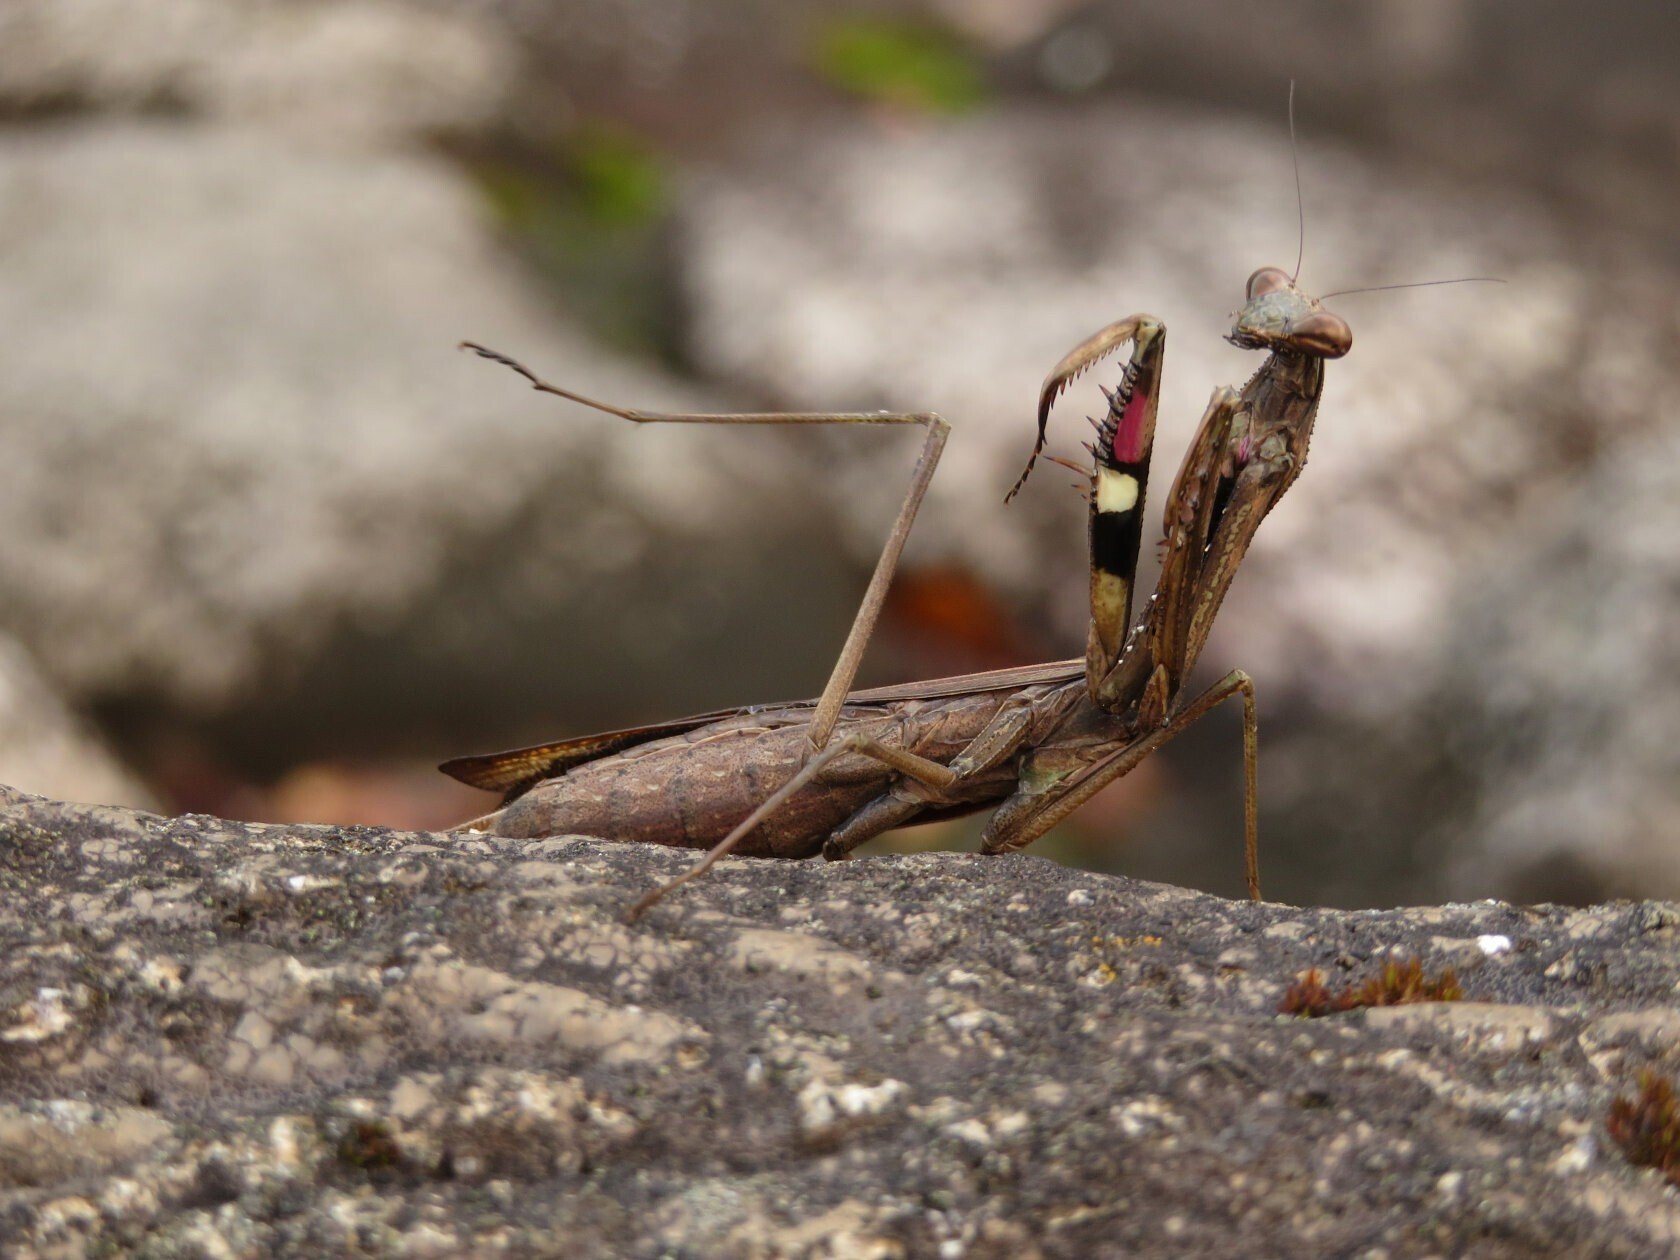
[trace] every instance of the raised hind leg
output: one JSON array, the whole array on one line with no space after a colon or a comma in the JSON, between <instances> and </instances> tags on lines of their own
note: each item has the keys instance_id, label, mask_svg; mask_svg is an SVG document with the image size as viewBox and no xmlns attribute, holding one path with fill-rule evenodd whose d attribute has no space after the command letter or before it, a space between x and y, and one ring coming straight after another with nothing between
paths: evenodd
<instances>
[{"instance_id":1,"label":"raised hind leg","mask_svg":"<svg viewBox=\"0 0 1680 1260\"><path fill-rule=\"evenodd\" d=\"M815 708L809 731L809 745L814 753L826 747L853 682L882 607L897 564L949 434L949 424L935 412L868 412L664 413L622 408L546 382L515 359L469 341L463 347L520 373L533 388L636 423L805 425L818 424L918 425L928 430L904 499L828 681Z\"/></svg>"}]
</instances>

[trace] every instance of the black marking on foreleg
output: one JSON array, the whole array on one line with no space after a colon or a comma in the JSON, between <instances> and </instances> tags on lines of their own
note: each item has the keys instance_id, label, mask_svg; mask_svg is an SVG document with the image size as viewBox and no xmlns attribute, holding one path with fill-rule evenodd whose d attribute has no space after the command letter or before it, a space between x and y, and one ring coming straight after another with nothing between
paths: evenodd
<instances>
[{"instance_id":1,"label":"black marking on foreleg","mask_svg":"<svg viewBox=\"0 0 1680 1260\"><path fill-rule=\"evenodd\" d=\"M1135 360L1128 364L1118 389L1105 392L1110 406L1101 421L1096 423L1097 439L1093 445L1092 504L1090 534L1093 597L1109 610L1114 625L1122 632L1129 617L1137 559L1140 550L1144 502L1152 444L1143 442L1141 452L1134 429L1142 422L1134 407L1139 371ZM1117 453L1117 438L1132 449ZM1094 606L1094 614L1104 621L1103 608Z\"/></svg>"}]
</instances>

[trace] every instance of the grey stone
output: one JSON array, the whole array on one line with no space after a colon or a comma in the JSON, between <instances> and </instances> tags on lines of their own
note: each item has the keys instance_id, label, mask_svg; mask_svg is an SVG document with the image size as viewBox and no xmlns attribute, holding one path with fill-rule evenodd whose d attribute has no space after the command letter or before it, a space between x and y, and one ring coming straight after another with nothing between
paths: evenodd
<instances>
[{"instance_id":1,"label":"grey stone","mask_svg":"<svg viewBox=\"0 0 1680 1260\"><path fill-rule=\"evenodd\" d=\"M1458 591L1437 689L1441 738L1450 748L1477 747L1482 754L1468 764L1472 787L1467 807L1436 819L1439 828L1469 828L1485 842L1450 858L1462 883L1487 882L1491 872L1515 871L1536 891L1555 891L1568 880L1592 894L1624 895L1680 888L1680 850L1675 843L1680 815L1680 716L1668 699L1680 670L1680 637L1672 620L1680 589L1680 561L1673 544L1680 531L1675 485L1680 434L1657 428L1609 454L1564 493L1549 521L1516 555L1473 568Z\"/></svg>"},{"instance_id":2,"label":"grey stone","mask_svg":"<svg viewBox=\"0 0 1680 1260\"><path fill-rule=\"evenodd\" d=\"M159 110L288 132L313 144L351 147L423 137L439 130L481 128L494 117L513 68L514 50L496 24L469 13L395 0L358 0L329 4L264 0L158 0L139 7L118 0L10 0L0 11L0 112L35 113L68 108L121 113Z\"/></svg>"},{"instance_id":3,"label":"grey stone","mask_svg":"<svg viewBox=\"0 0 1680 1260\"><path fill-rule=\"evenodd\" d=\"M0 1230L19 1254L77 1251L446 1254L1117 1256L1121 1254L1651 1256L1680 1244L1680 1210L1656 1173L1627 1166L1602 1128L1608 1103L1673 1035L1680 968L1660 907L1613 903L1581 911L1494 903L1360 913L1229 902L1177 888L1072 871L1035 858L935 854L834 864L731 861L631 925L621 917L630 900L693 856L634 844L250 824L65 805L0 788ZM1275 1013L1284 990L1307 967L1344 981L1409 956L1457 964L1467 1000L1301 1021Z\"/></svg>"},{"instance_id":4,"label":"grey stone","mask_svg":"<svg viewBox=\"0 0 1680 1260\"><path fill-rule=\"evenodd\" d=\"M647 407L703 407L705 395L603 351L543 304L494 240L482 203L447 162L422 156L324 151L255 131L108 122L34 127L0 137L0 319L8 329L0 389L9 455L0 465L0 621L75 701L139 701L173 714L245 714L284 763L289 737L324 755L321 734L397 724L502 712L502 730L545 709L586 708L635 685L636 663L706 644L727 683L788 656L826 657L828 645L728 652L781 601L769 552L823 591L834 569L764 522L795 511L773 442L673 428L639 429L532 395L514 375L452 349L465 336L522 354L551 376ZM255 707L279 696L314 717L291 734ZM347 640L336 675L313 675L327 644ZM752 608L730 598L757 578L765 601Z\"/></svg>"},{"instance_id":5,"label":"grey stone","mask_svg":"<svg viewBox=\"0 0 1680 1260\"><path fill-rule=\"evenodd\" d=\"M61 695L46 681L18 643L0 634L0 781L37 793L75 801L143 807L156 806L150 792L117 760L96 731L69 707Z\"/></svg>"},{"instance_id":6,"label":"grey stone","mask_svg":"<svg viewBox=\"0 0 1680 1260\"><path fill-rule=\"evenodd\" d=\"M1232 117L1138 102L1050 110L1017 105L938 128L891 130L855 124L764 138L756 170L703 183L684 208L685 277L695 308L689 345L704 367L793 404L938 408L957 426L915 545L919 557L958 561L1064 616L1054 623L1069 641L1083 640L1081 511L1049 483L1002 511L994 501L1025 461L1039 380L1076 340L1136 308L1161 314L1171 330L1155 482L1158 500L1212 387L1245 379L1259 359L1222 343L1247 275L1260 264L1293 264L1296 223L1287 131ZM1240 623L1243 663L1291 676L1290 689L1342 694L1359 664L1407 660L1442 622L1460 567L1521 504L1544 501L1563 462L1564 427L1586 422L1604 445L1649 426L1650 404L1677 381L1667 346L1666 268L1637 257L1571 264L1570 227L1520 196L1432 183L1331 145L1309 143L1301 156L1309 211L1303 284L1313 292L1351 285L1496 273L1509 283L1331 299L1355 330L1353 353L1331 367L1310 473L1265 528L1217 638L1229 653ZM864 450L837 469L835 497L877 519L896 487ZM1052 434L1067 452L1086 437L1078 414L1101 403L1091 382L1053 417ZM868 551L876 534L859 525L856 545ZM1388 702L1380 669L1372 706Z\"/></svg>"}]
</instances>

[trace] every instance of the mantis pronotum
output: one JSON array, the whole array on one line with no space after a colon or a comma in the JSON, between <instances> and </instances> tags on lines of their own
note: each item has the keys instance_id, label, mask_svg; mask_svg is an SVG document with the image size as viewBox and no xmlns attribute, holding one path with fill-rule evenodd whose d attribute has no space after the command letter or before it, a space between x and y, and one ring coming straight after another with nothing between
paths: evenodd
<instances>
[{"instance_id":1,"label":"mantis pronotum","mask_svg":"<svg viewBox=\"0 0 1680 1260\"><path fill-rule=\"evenodd\" d=\"M987 854L1022 849L1220 702L1239 694L1244 701L1245 865L1249 895L1258 900L1257 732L1253 683L1237 669L1193 699L1181 694L1227 589L1260 523L1302 470L1323 384L1325 362L1349 351L1352 331L1278 267L1253 273L1228 340L1270 355L1242 389L1216 388L1167 500L1162 576L1135 625L1131 613L1165 342L1163 323L1143 313L1111 324L1074 348L1046 378L1039 396L1037 441L1013 497L1043 449L1051 405L1073 378L1128 344L1132 354L1090 446L1090 627L1085 658L856 692L851 687L893 572L948 435L949 425L934 412L675 414L626 410L547 383L515 360L468 342L467 347L520 373L536 388L637 423L920 425L927 431L908 492L827 686L816 701L723 710L660 724L447 762L441 769L468 784L506 793L503 806L478 824L515 838L580 833L710 850L691 870L641 899L635 915L727 854L842 858L860 843L896 826L996 807L981 839Z\"/></svg>"}]
</instances>

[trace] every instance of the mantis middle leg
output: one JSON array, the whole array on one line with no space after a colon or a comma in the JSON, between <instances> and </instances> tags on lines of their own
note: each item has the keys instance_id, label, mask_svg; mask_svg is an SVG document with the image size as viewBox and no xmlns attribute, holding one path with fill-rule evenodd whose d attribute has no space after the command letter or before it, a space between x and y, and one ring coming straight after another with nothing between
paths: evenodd
<instances>
[{"instance_id":1,"label":"mantis middle leg","mask_svg":"<svg viewBox=\"0 0 1680 1260\"><path fill-rule=\"evenodd\" d=\"M1244 821L1245 877L1250 899L1260 901L1258 857L1257 778L1257 714L1253 681L1243 670L1234 670L1159 726L1090 765L1038 792L1019 791L999 808L989 822L982 839L982 851L993 854L1025 848L1110 783L1126 775L1143 760L1226 699L1241 693L1243 699Z\"/></svg>"}]
</instances>

